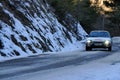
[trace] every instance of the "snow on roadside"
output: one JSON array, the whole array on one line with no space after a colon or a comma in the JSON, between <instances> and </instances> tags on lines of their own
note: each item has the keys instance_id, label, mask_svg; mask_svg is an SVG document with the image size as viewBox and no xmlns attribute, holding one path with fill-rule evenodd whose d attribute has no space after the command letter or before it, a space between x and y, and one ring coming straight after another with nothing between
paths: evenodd
<instances>
[{"instance_id":1,"label":"snow on roadside","mask_svg":"<svg viewBox=\"0 0 120 80\"><path fill-rule=\"evenodd\" d=\"M37 73L35 74L36 80L39 80L39 78L42 80L49 80L51 78L53 80L120 80L120 56L119 52L117 52L115 53L110 55L104 58L97 60L94 61L87 64L79 65L79 64L75 66L62 67L62 68L48 70L43 72L41 72L45 74L43 76L41 73ZM33 78L32 78L28 80L33 80ZM39 76L36 74L42 75L38 77Z\"/></svg>"},{"instance_id":2,"label":"snow on roadside","mask_svg":"<svg viewBox=\"0 0 120 80\"><path fill-rule=\"evenodd\" d=\"M60 54L60 55L63 55L67 53L69 53L69 55L73 54L72 52L80 50L79 51L83 51L84 50L84 45L81 40L81 42L77 42L73 44L68 44L69 45L62 49L62 51L59 51L59 52L44 52L44 53L41 53L41 54ZM0 62L3 62L8 60L12 60L12 59L19 59L19 58L24 58L24 57L32 56L32 55L40 55L40 54L31 54L31 55L21 55L21 56L14 56L14 57L2 57L0 56ZM68 54L67 54L68 55Z\"/></svg>"},{"instance_id":3,"label":"snow on roadside","mask_svg":"<svg viewBox=\"0 0 120 80\"><path fill-rule=\"evenodd\" d=\"M5 80L15 80L17 78L19 80L19 77L21 80L21 78L25 80L120 80L120 56L119 52L115 52L114 54L110 54L109 56L96 60L93 61L86 64L81 64L83 65L78 64L64 67L54 69L44 70L45 71L31 73L20 76L16 76L12 78L8 79ZM93 54L97 52L95 51L91 51L87 53L86 52L86 56L88 54ZM75 52L71 52L70 55L74 54L78 54L80 52L78 51ZM68 53L64 54L64 51L63 54L58 54L59 56L62 55L69 55ZM83 55L85 55L84 53Z\"/></svg>"},{"instance_id":4,"label":"snow on roadside","mask_svg":"<svg viewBox=\"0 0 120 80\"><path fill-rule=\"evenodd\" d=\"M23 77L24 79L25 80L68 80L66 79L73 80L120 80L120 56L119 52L115 52L115 53L108 56L104 58L87 63L89 64L78 65L80 64L65 67L53 69L47 70L40 72L35 72L34 75L32 74L34 73L32 73L25 75L14 77L13 80L17 78L18 77ZM78 54L78 51L75 52L71 50L69 54L65 52L60 52L63 54L58 54L59 56L62 55L67 55ZM55 52L48 52L44 54L49 54L53 53L53 55L57 53ZM119 42L118 38L113 38L114 41L114 39ZM94 51L93 51L89 53L90 55L90 53L94 54ZM27 76L35 76L31 78L32 77L27 78L29 77ZM80 51L82 50L77 49ZM68 50L70 49L68 48L67 48ZM10 79L5 79L8 80Z\"/></svg>"},{"instance_id":5,"label":"snow on roadside","mask_svg":"<svg viewBox=\"0 0 120 80\"><path fill-rule=\"evenodd\" d=\"M120 43L120 37L113 37L112 39L114 43Z\"/></svg>"},{"instance_id":6,"label":"snow on roadside","mask_svg":"<svg viewBox=\"0 0 120 80\"><path fill-rule=\"evenodd\" d=\"M74 44L69 44L66 46L64 46L66 47L62 49L62 52L68 52L78 50L84 50L84 45L81 40L81 42L76 41L78 42L72 43Z\"/></svg>"},{"instance_id":7,"label":"snow on roadside","mask_svg":"<svg viewBox=\"0 0 120 80\"><path fill-rule=\"evenodd\" d=\"M104 64L100 63L102 64L96 63L91 63L87 65L73 66L65 67L58 69L51 70L45 71L44 71L41 73L35 73L34 76L35 74L34 78L31 78L27 79L27 76L25 80L40 80L38 79L43 80L51 80L49 79L54 80L120 80L120 76L119 78L120 73L119 69L120 69L118 66L120 66L120 65L112 66L111 66L107 64Z\"/></svg>"}]
</instances>

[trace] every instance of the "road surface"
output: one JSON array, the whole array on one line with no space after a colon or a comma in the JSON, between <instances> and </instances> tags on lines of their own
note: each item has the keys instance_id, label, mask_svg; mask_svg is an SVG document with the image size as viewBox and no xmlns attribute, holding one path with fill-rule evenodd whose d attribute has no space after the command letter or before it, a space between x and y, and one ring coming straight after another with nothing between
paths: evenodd
<instances>
[{"instance_id":1,"label":"road surface","mask_svg":"<svg viewBox=\"0 0 120 80\"><path fill-rule=\"evenodd\" d=\"M22 77L23 75L32 74L34 75L35 72L41 72L47 70L56 69L64 67L75 66L87 64L90 62L101 59L114 54L117 52L119 53L120 52L118 44L113 44L113 50L110 52L104 49L95 49L92 51L84 51L86 50L80 51L78 51L80 50L71 52L63 53L55 53L57 54L53 53L47 53L36 56L31 56L26 58L16 59L4 62L1 62L0 65L0 80L26 80L26 78ZM29 76L29 78L33 77L35 76ZM18 77L17 79L15 78ZM35 80L37 80L36 78ZM39 80L41 80L40 78Z\"/></svg>"}]
</instances>

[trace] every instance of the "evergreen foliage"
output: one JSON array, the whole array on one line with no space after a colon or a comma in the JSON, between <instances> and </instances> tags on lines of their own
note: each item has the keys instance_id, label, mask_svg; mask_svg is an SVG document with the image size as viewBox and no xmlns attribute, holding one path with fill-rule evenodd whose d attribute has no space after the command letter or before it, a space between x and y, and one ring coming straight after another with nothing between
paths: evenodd
<instances>
[{"instance_id":1,"label":"evergreen foliage","mask_svg":"<svg viewBox=\"0 0 120 80\"><path fill-rule=\"evenodd\" d=\"M64 20L65 19L65 15L68 13L72 14L74 18L76 18L81 24L88 33L90 31L99 28L97 29L105 29L111 32L112 34L113 35L120 35L120 8L119 4L120 6L120 1L118 0L96 0L99 2L94 3L94 6L91 6L92 3L89 1L96 1L94 0L49 0L47 1L51 3L50 4L55 8L56 11L54 12L59 16L60 20ZM106 8L111 9L111 11L107 10L103 10ZM114 30L112 29L117 30L117 33L112 32ZM104 2L102 4L103 6L100 5L100 2ZM104 24L103 23L103 18L104 20ZM105 28L102 27L103 26L103 24ZM99 27L101 26L101 28Z\"/></svg>"}]
</instances>

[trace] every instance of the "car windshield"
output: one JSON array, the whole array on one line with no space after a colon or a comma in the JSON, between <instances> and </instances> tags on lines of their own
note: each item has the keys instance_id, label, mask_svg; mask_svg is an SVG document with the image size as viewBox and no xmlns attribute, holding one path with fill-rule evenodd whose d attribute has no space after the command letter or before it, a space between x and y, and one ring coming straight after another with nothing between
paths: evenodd
<instances>
[{"instance_id":1,"label":"car windshield","mask_svg":"<svg viewBox=\"0 0 120 80\"><path fill-rule=\"evenodd\" d=\"M110 34L109 33L104 31L102 32L92 31L94 32L91 32L89 36L92 37L110 37Z\"/></svg>"}]
</instances>

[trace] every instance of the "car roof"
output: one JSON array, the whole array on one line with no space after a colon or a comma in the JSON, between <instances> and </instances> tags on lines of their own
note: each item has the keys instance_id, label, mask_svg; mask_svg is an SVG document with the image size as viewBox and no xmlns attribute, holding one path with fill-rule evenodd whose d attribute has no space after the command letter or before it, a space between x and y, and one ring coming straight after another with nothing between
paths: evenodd
<instances>
[{"instance_id":1,"label":"car roof","mask_svg":"<svg viewBox=\"0 0 120 80\"><path fill-rule=\"evenodd\" d=\"M94 32L105 32L110 33L108 31L104 30L94 30L89 33Z\"/></svg>"},{"instance_id":2,"label":"car roof","mask_svg":"<svg viewBox=\"0 0 120 80\"><path fill-rule=\"evenodd\" d=\"M105 30L92 30L94 31L90 31L93 32L109 32Z\"/></svg>"}]
</instances>

